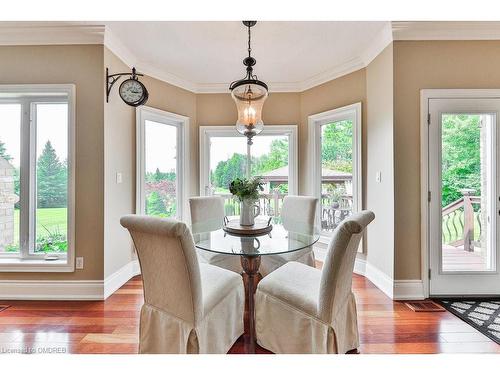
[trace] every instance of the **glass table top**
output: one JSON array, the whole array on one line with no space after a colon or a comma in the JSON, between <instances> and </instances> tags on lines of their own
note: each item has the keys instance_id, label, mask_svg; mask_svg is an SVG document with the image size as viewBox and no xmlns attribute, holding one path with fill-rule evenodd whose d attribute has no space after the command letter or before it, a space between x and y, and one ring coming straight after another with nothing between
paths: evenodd
<instances>
[{"instance_id":1,"label":"glass table top","mask_svg":"<svg viewBox=\"0 0 500 375\"><path fill-rule=\"evenodd\" d=\"M225 232L221 225L214 225L214 223L206 223L198 224L197 228L193 228L193 235L196 247L199 249L216 253L231 255L239 255L252 256L282 254L297 251L308 247L319 241L319 230L309 224L297 222L293 223L288 223L287 228L275 220L272 230L268 234L252 235L236 235Z\"/></svg>"}]
</instances>

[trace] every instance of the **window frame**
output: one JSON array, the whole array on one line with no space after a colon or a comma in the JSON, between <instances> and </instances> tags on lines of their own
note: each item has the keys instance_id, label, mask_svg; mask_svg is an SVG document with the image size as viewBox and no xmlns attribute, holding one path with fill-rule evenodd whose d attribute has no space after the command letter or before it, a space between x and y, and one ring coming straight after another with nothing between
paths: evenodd
<instances>
[{"instance_id":1,"label":"window frame","mask_svg":"<svg viewBox=\"0 0 500 375\"><path fill-rule=\"evenodd\" d=\"M28 169L29 173L21 172L20 179L21 190L20 199L20 219L19 238L20 248L19 253L4 254L0 255L0 272L73 272L75 268L75 159L76 88L74 84L25 84L21 85L0 85L0 103L21 103L21 116L20 161L21 171ZM66 254L54 253L59 256L59 260L49 261L45 259L46 254L34 254L36 215L35 217L36 203L36 128L31 123L36 124L35 105L44 103L68 103L68 151L67 160L68 166L67 219L67 237L68 245Z\"/></svg>"},{"instance_id":2,"label":"window frame","mask_svg":"<svg viewBox=\"0 0 500 375\"><path fill-rule=\"evenodd\" d=\"M190 164L189 151L189 117L165 111L147 106L141 106L136 109L136 214L145 214L145 123L147 120L163 124L167 126L173 126L177 128L176 181L176 196L177 206L176 219L185 221L188 212L187 200L189 188L189 168Z\"/></svg>"},{"instance_id":3,"label":"window frame","mask_svg":"<svg viewBox=\"0 0 500 375\"><path fill-rule=\"evenodd\" d=\"M199 142L200 152L200 184L199 188L200 196L205 196L209 195L208 188L210 173L210 137L244 137L237 132L233 125L225 126L200 126ZM281 136L285 135L289 136L289 170L288 195L294 195L298 194L298 143L297 139L298 129L297 125L266 125L261 133L254 138L254 142L258 142L259 136L274 135ZM247 147L247 156L248 154L248 145Z\"/></svg>"},{"instance_id":4,"label":"window frame","mask_svg":"<svg viewBox=\"0 0 500 375\"><path fill-rule=\"evenodd\" d=\"M361 210L363 206L362 196L363 192L362 165L362 103L358 102L353 104L327 111L312 115L308 117L309 145L309 168L310 174L309 193L319 199L316 217L318 227L321 228L321 175L322 171L321 164L321 126L327 124L344 120L351 120L353 123L353 171L352 175L353 195L355 198L353 202L353 211L357 212ZM332 233L321 231L320 242L328 244Z\"/></svg>"}]
</instances>

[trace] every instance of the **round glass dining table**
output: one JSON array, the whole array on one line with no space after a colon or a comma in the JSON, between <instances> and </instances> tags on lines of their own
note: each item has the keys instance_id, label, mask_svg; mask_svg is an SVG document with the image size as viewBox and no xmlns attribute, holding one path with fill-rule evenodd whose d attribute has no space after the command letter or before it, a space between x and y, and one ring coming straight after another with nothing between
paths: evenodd
<instances>
[{"instance_id":1,"label":"round glass dining table","mask_svg":"<svg viewBox=\"0 0 500 375\"><path fill-rule=\"evenodd\" d=\"M241 235L231 234L223 229L221 225L214 225L214 223L199 223L192 229L196 248L205 251L232 256L239 256L243 272L242 274L247 295L246 299L248 311L248 327L250 338L250 352L255 352L254 296L256 285L260 280L259 270L262 256L268 256L292 253L310 247L320 239L319 230L309 224L298 221L289 223L286 227L279 223L279 219L275 217L271 232L264 234L249 234Z\"/></svg>"}]
</instances>

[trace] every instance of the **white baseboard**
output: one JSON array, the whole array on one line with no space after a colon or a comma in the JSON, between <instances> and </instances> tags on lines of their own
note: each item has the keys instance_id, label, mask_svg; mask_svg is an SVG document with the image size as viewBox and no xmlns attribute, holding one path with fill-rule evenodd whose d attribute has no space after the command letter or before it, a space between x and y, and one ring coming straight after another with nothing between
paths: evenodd
<instances>
[{"instance_id":1,"label":"white baseboard","mask_svg":"<svg viewBox=\"0 0 500 375\"><path fill-rule=\"evenodd\" d=\"M106 299L133 277L140 274L140 269L138 260L133 260L108 277L104 281L104 290L103 294L105 299Z\"/></svg>"},{"instance_id":2,"label":"white baseboard","mask_svg":"<svg viewBox=\"0 0 500 375\"><path fill-rule=\"evenodd\" d=\"M58 280L54 281L38 280L2 280L0 283L0 300L103 300L103 280Z\"/></svg>"},{"instance_id":3,"label":"white baseboard","mask_svg":"<svg viewBox=\"0 0 500 375\"><path fill-rule=\"evenodd\" d=\"M104 300L134 276L140 274L140 268L137 260L133 260L104 280L55 280L51 281L43 280L0 280L0 300Z\"/></svg>"},{"instance_id":4,"label":"white baseboard","mask_svg":"<svg viewBox=\"0 0 500 375\"><path fill-rule=\"evenodd\" d=\"M424 289L422 280L396 280L394 284L394 300L424 300L425 298Z\"/></svg>"},{"instance_id":5,"label":"white baseboard","mask_svg":"<svg viewBox=\"0 0 500 375\"><path fill-rule=\"evenodd\" d=\"M356 258L354 268L354 273L355 273L362 276L366 276L366 259Z\"/></svg>"}]
</instances>

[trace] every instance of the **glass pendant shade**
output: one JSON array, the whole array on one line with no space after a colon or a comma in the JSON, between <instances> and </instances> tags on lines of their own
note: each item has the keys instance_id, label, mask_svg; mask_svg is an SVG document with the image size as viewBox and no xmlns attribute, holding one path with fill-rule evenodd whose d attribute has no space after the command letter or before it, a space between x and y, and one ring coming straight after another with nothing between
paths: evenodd
<instances>
[{"instance_id":1,"label":"glass pendant shade","mask_svg":"<svg viewBox=\"0 0 500 375\"><path fill-rule=\"evenodd\" d=\"M231 95L236 104L238 115L236 126L237 131L248 138L248 144L252 145L252 137L262 132L264 125L262 118L262 111L264 103L268 96L268 91L266 85L261 85L259 81L247 82L241 81L241 84L236 84L231 91Z\"/></svg>"}]
</instances>

